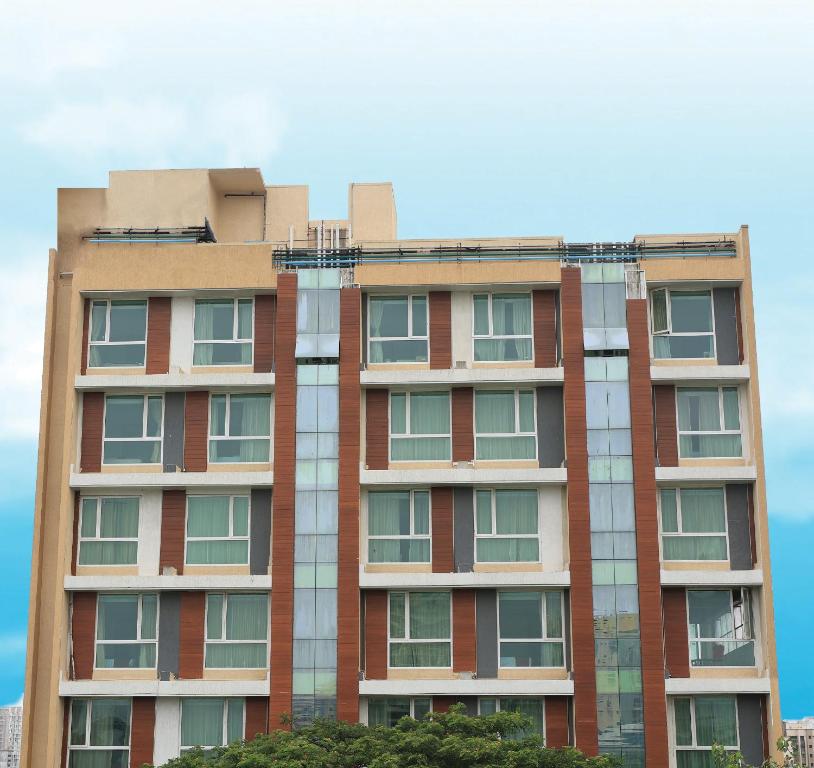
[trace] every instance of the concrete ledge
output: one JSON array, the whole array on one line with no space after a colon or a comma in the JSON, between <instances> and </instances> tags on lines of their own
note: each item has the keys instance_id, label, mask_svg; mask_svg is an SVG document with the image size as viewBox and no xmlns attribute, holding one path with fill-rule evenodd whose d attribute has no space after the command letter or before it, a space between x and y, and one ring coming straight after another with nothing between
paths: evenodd
<instances>
[{"instance_id":1,"label":"concrete ledge","mask_svg":"<svg viewBox=\"0 0 814 768\"><path fill-rule=\"evenodd\" d=\"M759 586L763 584L763 569L743 570L669 570L661 569L661 584L667 586Z\"/></svg>"},{"instance_id":2,"label":"concrete ledge","mask_svg":"<svg viewBox=\"0 0 814 768\"><path fill-rule=\"evenodd\" d=\"M457 680L443 679L417 680L389 679L387 680L362 680L359 684L359 696L411 696L456 695L484 696L499 695L534 695L538 696L553 695L574 695L574 684L572 680L545 680L477 679Z\"/></svg>"},{"instance_id":3,"label":"concrete ledge","mask_svg":"<svg viewBox=\"0 0 814 768\"><path fill-rule=\"evenodd\" d=\"M769 677L741 678L730 677L726 678L669 678L665 680L666 695L684 695L707 694L730 693L734 694L751 693L767 694L771 692L771 682Z\"/></svg>"},{"instance_id":4,"label":"concrete ledge","mask_svg":"<svg viewBox=\"0 0 814 768\"><path fill-rule=\"evenodd\" d=\"M167 473L163 472L101 473L77 473L72 471L69 480L70 487L75 489L90 488L176 488L199 487L268 487L273 485L273 472L183 472Z\"/></svg>"},{"instance_id":5,"label":"concrete ledge","mask_svg":"<svg viewBox=\"0 0 814 768\"><path fill-rule=\"evenodd\" d=\"M138 696L269 696L269 679L263 680L172 680L168 681L150 680L61 680L59 684L59 695L64 697L99 696L127 697Z\"/></svg>"},{"instance_id":6,"label":"concrete ledge","mask_svg":"<svg viewBox=\"0 0 814 768\"><path fill-rule=\"evenodd\" d=\"M360 588L364 589L440 587L465 588L481 587L485 588L508 587L547 586L566 587L570 585L570 571L512 572L425 573L395 572L379 573L367 573L360 566Z\"/></svg>"},{"instance_id":7,"label":"concrete ledge","mask_svg":"<svg viewBox=\"0 0 814 768\"><path fill-rule=\"evenodd\" d=\"M748 381L750 377L750 370L749 365L671 365L667 366L653 365L651 369L651 380L658 383L667 382L689 383L694 382L712 383L719 382L741 382Z\"/></svg>"},{"instance_id":8,"label":"concrete ledge","mask_svg":"<svg viewBox=\"0 0 814 768\"><path fill-rule=\"evenodd\" d=\"M657 482L699 482L722 481L754 481L757 477L756 467L752 465L741 466L721 465L719 466L690 466L668 467L657 467L655 473Z\"/></svg>"},{"instance_id":9,"label":"concrete ledge","mask_svg":"<svg viewBox=\"0 0 814 768\"><path fill-rule=\"evenodd\" d=\"M269 591L271 587L271 577L258 575L213 574L199 575L178 575L148 576L130 575L66 576L64 580L65 591L137 591L210 590L252 590Z\"/></svg>"},{"instance_id":10,"label":"concrete ledge","mask_svg":"<svg viewBox=\"0 0 814 768\"><path fill-rule=\"evenodd\" d=\"M76 375L74 387L79 391L105 391L119 389L153 389L168 390L225 389L249 387L265 389L273 388L275 384L275 373L254 373L178 373L146 375L142 374L124 374Z\"/></svg>"},{"instance_id":11,"label":"concrete ledge","mask_svg":"<svg viewBox=\"0 0 814 768\"><path fill-rule=\"evenodd\" d=\"M445 469L407 469L371 470L363 469L360 474L361 485L428 485L487 484L491 485L524 484L536 485L545 484L566 484L568 471L564 468L527 468L519 469L477 468L470 466L462 466Z\"/></svg>"},{"instance_id":12,"label":"concrete ledge","mask_svg":"<svg viewBox=\"0 0 814 768\"><path fill-rule=\"evenodd\" d=\"M563 368L498 368L436 369L415 369L365 370L360 373L361 386L398 386L426 384L455 385L505 383L509 384L518 383L562 383L564 379Z\"/></svg>"}]
</instances>

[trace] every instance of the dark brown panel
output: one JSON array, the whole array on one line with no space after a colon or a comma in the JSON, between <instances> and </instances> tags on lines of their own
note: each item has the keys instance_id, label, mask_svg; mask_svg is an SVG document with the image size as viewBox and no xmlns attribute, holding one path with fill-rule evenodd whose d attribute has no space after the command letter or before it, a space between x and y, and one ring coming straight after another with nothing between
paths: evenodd
<instances>
[{"instance_id":1,"label":"dark brown panel","mask_svg":"<svg viewBox=\"0 0 814 768\"><path fill-rule=\"evenodd\" d=\"M588 755L596 755L598 751L592 588L586 411L584 364L581 276L580 268L564 267L561 271L561 309L563 333L564 397L568 481L567 492L571 582L571 611L573 676L575 689L574 704L575 746Z\"/></svg>"},{"instance_id":2,"label":"dark brown panel","mask_svg":"<svg viewBox=\"0 0 814 768\"><path fill-rule=\"evenodd\" d=\"M199 679L203 678L204 652L205 592L182 592L180 603L180 627L179 678L184 679Z\"/></svg>"},{"instance_id":3,"label":"dark brown panel","mask_svg":"<svg viewBox=\"0 0 814 768\"><path fill-rule=\"evenodd\" d=\"M274 363L274 332L276 305L276 296L272 294L260 294L255 296L254 305L254 372L272 372Z\"/></svg>"},{"instance_id":4,"label":"dark brown panel","mask_svg":"<svg viewBox=\"0 0 814 768\"><path fill-rule=\"evenodd\" d=\"M164 490L162 500L161 537L159 572L163 573L165 567L175 568L178 575L183 574L185 539L186 492L182 490Z\"/></svg>"},{"instance_id":5,"label":"dark brown panel","mask_svg":"<svg viewBox=\"0 0 814 768\"><path fill-rule=\"evenodd\" d=\"M556 292L552 290L534 290L533 297L534 366L538 368L553 367L557 365L556 310Z\"/></svg>"},{"instance_id":6,"label":"dark brown panel","mask_svg":"<svg viewBox=\"0 0 814 768\"><path fill-rule=\"evenodd\" d=\"M340 290L339 426L338 535L338 576L337 699L337 718L350 722L358 722L359 712L360 621L359 590L359 489L361 394L360 384L361 304L361 291L357 287Z\"/></svg>"},{"instance_id":7,"label":"dark brown panel","mask_svg":"<svg viewBox=\"0 0 814 768\"><path fill-rule=\"evenodd\" d=\"M441 573L449 573L454 571L453 528L453 489L449 487L432 487L431 492L432 536L432 572Z\"/></svg>"},{"instance_id":8,"label":"dark brown panel","mask_svg":"<svg viewBox=\"0 0 814 768\"><path fill-rule=\"evenodd\" d=\"M386 679L388 666L388 629L387 625L388 607L388 594L386 590L368 590L364 592L365 606L365 679Z\"/></svg>"},{"instance_id":9,"label":"dark brown panel","mask_svg":"<svg viewBox=\"0 0 814 768\"><path fill-rule=\"evenodd\" d=\"M90 679L93 673L95 650L96 613L97 592L73 592L72 599L71 630L73 673L73 679Z\"/></svg>"},{"instance_id":10,"label":"dark brown panel","mask_svg":"<svg viewBox=\"0 0 814 768\"><path fill-rule=\"evenodd\" d=\"M475 590L469 589L455 589L452 595L452 601L453 625L452 630L453 654L453 672L477 672L476 651L476 611L475 607L476 599Z\"/></svg>"},{"instance_id":11,"label":"dark brown panel","mask_svg":"<svg viewBox=\"0 0 814 768\"><path fill-rule=\"evenodd\" d=\"M80 472L101 472L103 430L104 400L104 394L100 392L86 392L83 396L82 425Z\"/></svg>"},{"instance_id":12,"label":"dark brown panel","mask_svg":"<svg viewBox=\"0 0 814 768\"><path fill-rule=\"evenodd\" d=\"M208 460L208 430L209 408L209 393L205 391L192 391L186 393L184 411L184 469L188 472L207 472Z\"/></svg>"},{"instance_id":13,"label":"dark brown panel","mask_svg":"<svg viewBox=\"0 0 814 768\"><path fill-rule=\"evenodd\" d=\"M270 667L269 731L291 727L281 723L281 716L292 713L293 614L293 570L295 482L296 378L295 362L297 279L295 272L278 275L277 316L275 327L276 388L275 397L274 461L275 479L272 524L272 578Z\"/></svg>"},{"instance_id":14,"label":"dark brown panel","mask_svg":"<svg viewBox=\"0 0 814 768\"><path fill-rule=\"evenodd\" d=\"M678 466L678 444L676 414L676 397L674 385L658 385L653 387L653 399L655 414L656 453L659 466Z\"/></svg>"},{"instance_id":15,"label":"dark brown panel","mask_svg":"<svg viewBox=\"0 0 814 768\"><path fill-rule=\"evenodd\" d=\"M82 346L81 355L80 372L83 376L87 372L89 340L90 310L90 299L84 299L83 314Z\"/></svg>"},{"instance_id":16,"label":"dark brown panel","mask_svg":"<svg viewBox=\"0 0 814 768\"><path fill-rule=\"evenodd\" d=\"M740 288L735 288L735 311L737 335L740 363L743 363L745 358L743 332L741 309L741 293Z\"/></svg>"},{"instance_id":17,"label":"dark brown panel","mask_svg":"<svg viewBox=\"0 0 814 768\"><path fill-rule=\"evenodd\" d=\"M450 707L457 703L457 698L454 696L432 696L432 712L445 713L449 711Z\"/></svg>"},{"instance_id":18,"label":"dark brown panel","mask_svg":"<svg viewBox=\"0 0 814 768\"><path fill-rule=\"evenodd\" d=\"M388 447L389 435L389 391L385 389L366 389L366 457L365 462L368 469L387 469L389 464L389 451Z\"/></svg>"},{"instance_id":19,"label":"dark brown panel","mask_svg":"<svg viewBox=\"0 0 814 768\"><path fill-rule=\"evenodd\" d=\"M452 461L474 461L474 390L470 387L464 388L453 388L451 394Z\"/></svg>"},{"instance_id":20,"label":"dark brown panel","mask_svg":"<svg viewBox=\"0 0 814 768\"><path fill-rule=\"evenodd\" d=\"M73 534L71 564L71 575L76 575L76 571L78 562L78 546L80 530L80 518L81 514L80 499L80 495L78 491L73 492L74 499L73 510L74 517L73 524Z\"/></svg>"},{"instance_id":21,"label":"dark brown panel","mask_svg":"<svg viewBox=\"0 0 814 768\"><path fill-rule=\"evenodd\" d=\"M451 299L451 291L430 291L429 296L429 341L430 353L429 360L431 369L448 369L452 367Z\"/></svg>"},{"instance_id":22,"label":"dark brown panel","mask_svg":"<svg viewBox=\"0 0 814 768\"><path fill-rule=\"evenodd\" d=\"M245 722L244 739L249 740L253 739L259 734L264 734L268 732L268 716L267 712L268 708L268 697L247 697L245 700Z\"/></svg>"},{"instance_id":23,"label":"dark brown panel","mask_svg":"<svg viewBox=\"0 0 814 768\"><path fill-rule=\"evenodd\" d=\"M664 675L665 661L664 656L660 572L659 530L657 516L657 495L655 475L655 460L652 444L654 426L650 369L649 332L646 299L627 300L627 318L629 342L629 377L633 471L639 589L642 681L643 685L645 750L648 768L667 768L669 762Z\"/></svg>"},{"instance_id":24,"label":"dark brown panel","mask_svg":"<svg viewBox=\"0 0 814 768\"><path fill-rule=\"evenodd\" d=\"M665 667L668 678L689 678L689 653L688 622L686 600L686 592L684 588L665 588L663 593Z\"/></svg>"},{"instance_id":25,"label":"dark brown panel","mask_svg":"<svg viewBox=\"0 0 814 768\"><path fill-rule=\"evenodd\" d=\"M140 697L132 699L131 739L130 758L130 768L139 768L146 763L152 765L153 761L156 703L156 699L152 697Z\"/></svg>"},{"instance_id":26,"label":"dark brown panel","mask_svg":"<svg viewBox=\"0 0 814 768\"><path fill-rule=\"evenodd\" d=\"M148 320L146 354L146 374L163 374L169 372L170 343L171 329L171 297L154 297L149 299L148 306Z\"/></svg>"},{"instance_id":27,"label":"dark brown panel","mask_svg":"<svg viewBox=\"0 0 814 768\"><path fill-rule=\"evenodd\" d=\"M560 748L568 746L570 742L568 715L568 698L563 696L546 696L545 701L545 724L546 746L550 748Z\"/></svg>"}]
</instances>

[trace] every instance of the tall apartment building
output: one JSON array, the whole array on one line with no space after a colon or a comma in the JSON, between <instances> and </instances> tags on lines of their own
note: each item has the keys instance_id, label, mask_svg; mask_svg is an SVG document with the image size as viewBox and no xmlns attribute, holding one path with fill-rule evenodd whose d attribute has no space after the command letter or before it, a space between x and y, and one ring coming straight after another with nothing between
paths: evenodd
<instances>
[{"instance_id":1,"label":"tall apartment building","mask_svg":"<svg viewBox=\"0 0 814 768\"><path fill-rule=\"evenodd\" d=\"M23 753L31 768L130 766L167 760L190 746L221 744L318 716L385 724L462 702L472 714L516 709L528 714L549 745L622 755L626 766L689 768L709 765L713 741L741 751L757 765L780 731L748 233L640 236L627 243L572 244L555 237L399 241L390 184L351 184L347 220L309 221L307 187L266 185L257 169L111 173L108 189L60 189L58 241L50 259Z\"/></svg>"},{"instance_id":2,"label":"tall apartment building","mask_svg":"<svg viewBox=\"0 0 814 768\"><path fill-rule=\"evenodd\" d=\"M799 720L784 720L783 725L783 733L790 743L797 757L802 768L812 768L814 764L814 717L806 717Z\"/></svg>"},{"instance_id":3,"label":"tall apartment building","mask_svg":"<svg viewBox=\"0 0 814 768\"><path fill-rule=\"evenodd\" d=\"M0 768L20 768L20 754L23 710L22 706L6 706L0 708Z\"/></svg>"}]
</instances>

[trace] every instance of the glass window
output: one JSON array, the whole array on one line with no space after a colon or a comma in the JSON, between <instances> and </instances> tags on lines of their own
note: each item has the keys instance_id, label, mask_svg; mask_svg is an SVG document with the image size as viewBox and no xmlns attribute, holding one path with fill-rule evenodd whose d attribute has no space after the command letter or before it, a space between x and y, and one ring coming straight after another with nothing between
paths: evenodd
<instances>
[{"instance_id":1,"label":"glass window","mask_svg":"<svg viewBox=\"0 0 814 768\"><path fill-rule=\"evenodd\" d=\"M500 655L500 667L564 667L563 596L562 591L524 591L516 592L500 591L498 595Z\"/></svg>"},{"instance_id":2,"label":"glass window","mask_svg":"<svg viewBox=\"0 0 814 768\"><path fill-rule=\"evenodd\" d=\"M430 532L430 493L426 489L412 491L372 491L368 493L368 561L372 563L420 562L425 563L430 562L431 543Z\"/></svg>"},{"instance_id":3,"label":"glass window","mask_svg":"<svg viewBox=\"0 0 814 768\"><path fill-rule=\"evenodd\" d=\"M536 734L541 736L545 735L544 698L522 697L503 698L491 697L479 697L478 702L478 714L483 716L494 714L500 711L517 712L531 718L533 728L529 731L522 731L512 734L511 738L522 738Z\"/></svg>"},{"instance_id":4,"label":"glass window","mask_svg":"<svg viewBox=\"0 0 814 768\"><path fill-rule=\"evenodd\" d=\"M535 459L537 455L536 416L536 398L533 390L475 390L475 404L476 460L520 460Z\"/></svg>"},{"instance_id":5,"label":"glass window","mask_svg":"<svg viewBox=\"0 0 814 768\"><path fill-rule=\"evenodd\" d=\"M536 489L499 489L495 490L477 490L475 514L476 549L475 555L478 562L540 562L540 547L538 521L538 498Z\"/></svg>"},{"instance_id":6,"label":"glass window","mask_svg":"<svg viewBox=\"0 0 814 768\"><path fill-rule=\"evenodd\" d=\"M226 745L244 738L244 700L240 698L181 698L181 752L197 747L207 749Z\"/></svg>"},{"instance_id":7,"label":"glass window","mask_svg":"<svg viewBox=\"0 0 814 768\"><path fill-rule=\"evenodd\" d=\"M370 296L368 301L369 351L369 362L374 363L407 362L428 362L428 340L427 297L423 295L411 296Z\"/></svg>"},{"instance_id":8,"label":"glass window","mask_svg":"<svg viewBox=\"0 0 814 768\"><path fill-rule=\"evenodd\" d=\"M70 718L68 768L129 768L131 704L130 699L72 699Z\"/></svg>"},{"instance_id":9,"label":"glass window","mask_svg":"<svg viewBox=\"0 0 814 768\"><path fill-rule=\"evenodd\" d=\"M93 300L91 306L91 314L88 362L90 368L111 367L142 367L145 363L147 320L147 302L143 300L139 301L115 300Z\"/></svg>"},{"instance_id":10,"label":"glass window","mask_svg":"<svg viewBox=\"0 0 814 768\"><path fill-rule=\"evenodd\" d=\"M450 399L449 392L390 392L390 457L392 461L448 461L451 457Z\"/></svg>"},{"instance_id":11,"label":"glass window","mask_svg":"<svg viewBox=\"0 0 814 768\"><path fill-rule=\"evenodd\" d=\"M159 395L122 395L105 397L103 464L161 464L161 459L163 416L163 397Z\"/></svg>"},{"instance_id":12,"label":"glass window","mask_svg":"<svg viewBox=\"0 0 814 768\"><path fill-rule=\"evenodd\" d=\"M270 453L270 445L271 395L262 393L250 394L213 394L210 399L209 452L209 461L213 463L264 463L269 461Z\"/></svg>"},{"instance_id":13,"label":"glass window","mask_svg":"<svg viewBox=\"0 0 814 768\"><path fill-rule=\"evenodd\" d=\"M99 594L97 601L96 648L96 669L124 668L152 668L156 667L158 598L156 594Z\"/></svg>"},{"instance_id":14,"label":"glass window","mask_svg":"<svg viewBox=\"0 0 814 768\"><path fill-rule=\"evenodd\" d=\"M679 387L677 391L679 442L679 454L683 458L726 457L742 457L742 446L738 391L737 387L717 387L689 388Z\"/></svg>"},{"instance_id":15,"label":"glass window","mask_svg":"<svg viewBox=\"0 0 814 768\"><path fill-rule=\"evenodd\" d=\"M368 698L368 726L377 726L394 727L402 717L412 717L416 719L420 719L431 710L432 699L428 697L412 698L400 698L385 697L381 698Z\"/></svg>"},{"instance_id":16,"label":"glass window","mask_svg":"<svg viewBox=\"0 0 814 768\"><path fill-rule=\"evenodd\" d=\"M676 742L677 768L714 768L714 762L712 758L712 746L717 743L732 752L739 749L736 696L697 696L675 698L673 702Z\"/></svg>"},{"instance_id":17,"label":"glass window","mask_svg":"<svg viewBox=\"0 0 814 768\"><path fill-rule=\"evenodd\" d=\"M727 667L734 666L751 667L755 665L755 657L749 594L748 590L738 588L733 590L687 590L691 665L695 667Z\"/></svg>"},{"instance_id":18,"label":"glass window","mask_svg":"<svg viewBox=\"0 0 814 768\"><path fill-rule=\"evenodd\" d=\"M712 292L708 290L685 291L668 289L659 289L651 292L651 324L653 335L654 357L661 359L667 358L680 359L715 358L715 348L712 299Z\"/></svg>"},{"instance_id":19,"label":"glass window","mask_svg":"<svg viewBox=\"0 0 814 768\"><path fill-rule=\"evenodd\" d=\"M133 565L137 563L139 514L139 497L134 497L82 497L80 511L78 565Z\"/></svg>"},{"instance_id":20,"label":"glass window","mask_svg":"<svg viewBox=\"0 0 814 768\"><path fill-rule=\"evenodd\" d=\"M205 496L189 495L187 500L186 543L186 563L218 565L249 564L249 496Z\"/></svg>"},{"instance_id":21,"label":"glass window","mask_svg":"<svg viewBox=\"0 0 814 768\"><path fill-rule=\"evenodd\" d=\"M662 526L662 541L663 559L679 561L710 560L728 561L727 523L724 488L665 488L660 491L660 503Z\"/></svg>"},{"instance_id":22,"label":"glass window","mask_svg":"<svg viewBox=\"0 0 814 768\"><path fill-rule=\"evenodd\" d=\"M208 593L206 604L206 623L205 668L264 668L268 666L267 642L268 620L268 595L264 593L245 594L231 593Z\"/></svg>"},{"instance_id":23,"label":"glass window","mask_svg":"<svg viewBox=\"0 0 814 768\"><path fill-rule=\"evenodd\" d=\"M390 592L389 597L389 666L394 667L451 667L451 598L449 592Z\"/></svg>"},{"instance_id":24,"label":"glass window","mask_svg":"<svg viewBox=\"0 0 814 768\"><path fill-rule=\"evenodd\" d=\"M203 299L195 301L193 366L238 365L248 365L252 363L253 343L253 298L244 299Z\"/></svg>"},{"instance_id":25,"label":"glass window","mask_svg":"<svg viewBox=\"0 0 814 768\"><path fill-rule=\"evenodd\" d=\"M532 338L531 295L527 293L519 294L477 294L473 296L473 315L474 361L523 361L532 359Z\"/></svg>"}]
</instances>

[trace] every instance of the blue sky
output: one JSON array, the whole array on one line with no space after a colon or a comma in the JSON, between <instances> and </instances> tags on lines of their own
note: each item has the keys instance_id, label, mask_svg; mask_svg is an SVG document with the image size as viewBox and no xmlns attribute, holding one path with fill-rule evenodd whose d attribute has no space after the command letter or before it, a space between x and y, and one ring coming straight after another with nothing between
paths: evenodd
<instances>
[{"instance_id":1,"label":"blue sky","mask_svg":"<svg viewBox=\"0 0 814 768\"><path fill-rule=\"evenodd\" d=\"M345 216L348 181L394 181L401 237L559 234L570 240L629 240L635 233L733 231L742 223L750 224L758 328L783 716L814 714L814 664L808 643L814 629L806 573L814 536L814 501L799 480L814 472L810 435L814 429L814 373L806 317L814 290L814 248L806 235L814 197L814 98L809 80L814 67L814 3L712 0L596 2L408 0L387 4L370 0L217 3L149 0L114 9L109 3L6 0L0 35L0 165L0 266L8 289L0 306L0 518L4 533L0 545L0 703L16 701L22 692L47 248L55 244L55 188L104 185L109 168L260 166L268 183L309 183L312 218Z\"/></svg>"}]
</instances>

